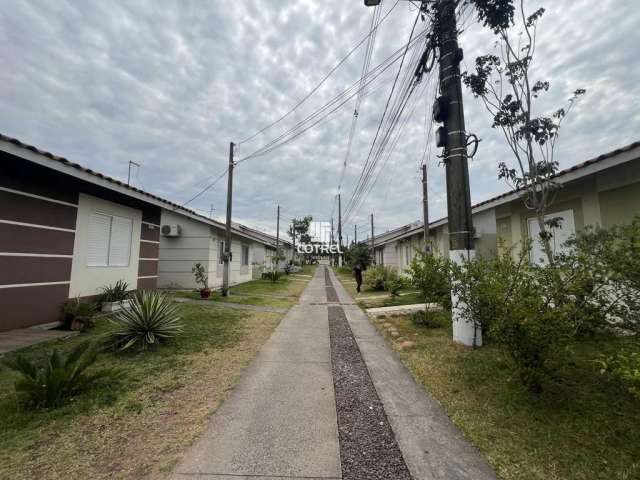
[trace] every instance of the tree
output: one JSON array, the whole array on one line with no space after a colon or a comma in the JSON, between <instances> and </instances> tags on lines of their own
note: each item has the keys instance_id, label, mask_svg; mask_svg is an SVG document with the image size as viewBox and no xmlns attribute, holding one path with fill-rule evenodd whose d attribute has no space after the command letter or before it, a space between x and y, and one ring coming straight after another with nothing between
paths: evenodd
<instances>
[{"instance_id":1,"label":"tree","mask_svg":"<svg viewBox=\"0 0 640 480\"><path fill-rule=\"evenodd\" d=\"M510 168L505 161L498 164L498 177L520 192L525 206L535 214L540 230L540 237L549 265L554 263L551 246L552 230L560 226L558 218L545 219L545 214L555 198L559 185L553 178L560 167L555 158L555 147L562 122L580 96L586 93L584 89L575 90L567 105L546 116L534 116L534 102L551 87L548 81L532 79L530 70L536 49L537 24L545 11L542 7L530 15L525 12L524 0L466 0L475 6L480 21L498 36L496 46L500 55L488 54L475 59L475 72L463 74L463 81L475 97L480 97L493 120L492 127L501 130L516 161L516 168ZM513 33L514 29L522 30L519 36Z\"/></svg>"},{"instance_id":2,"label":"tree","mask_svg":"<svg viewBox=\"0 0 640 480\"><path fill-rule=\"evenodd\" d=\"M371 254L369 246L363 243L358 244L352 244L345 252L345 263L352 268L359 264L362 269L367 269L371 264Z\"/></svg>"},{"instance_id":3,"label":"tree","mask_svg":"<svg viewBox=\"0 0 640 480\"><path fill-rule=\"evenodd\" d=\"M297 241L298 244L307 244L311 243L311 236L309 233L310 225L314 218L310 215L306 215L306 216L300 219L292 219L288 232L289 237L293 239L292 240L294 245L294 258L295 256L295 247Z\"/></svg>"}]
</instances>

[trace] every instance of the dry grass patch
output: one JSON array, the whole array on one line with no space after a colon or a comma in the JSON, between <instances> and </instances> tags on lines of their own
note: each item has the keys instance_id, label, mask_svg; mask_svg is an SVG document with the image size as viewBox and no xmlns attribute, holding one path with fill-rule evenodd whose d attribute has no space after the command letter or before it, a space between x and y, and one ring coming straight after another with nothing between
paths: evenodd
<instances>
[{"instance_id":1,"label":"dry grass patch","mask_svg":"<svg viewBox=\"0 0 640 480\"><path fill-rule=\"evenodd\" d=\"M182 453L204 429L206 418L214 412L281 319L282 314L240 311L181 304L186 331L179 339L155 351L133 354L103 353L98 362L100 367L114 366L124 373L117 385L108 385L80 396L72 404L57 410L33 412L24 411L16 404L11 385L14 377L3 367L0 371L0 431L0 468L3 478L21 479L116 478L163 478L179 460ZM41 346L28 350L29 355L38 355L50 350L51 346ZM102 325L87 335L98 335L109 327ZM70 348L75 339L61 345L65 349Z\"/></svg>"},{"instance_id":2,"label":"dry grass patch","mask_svg":"<svg viewBox=\"0 0 640 480\"><path fill-rule=\"evenodd\" d=\"M620 348L620 344L632 340L606 338L576 343L571 346L572 363L558 367L554 376L540 396L533 396L522 387L509 359L497 347L489 345L475 351L452 344L450 328L429 329L414 325L408 317L391 317L374 322L393 346L414 376L443 406L451 418L484 454L502 479L577 480L627 480L640 478L640 404L624 391L621 386L610 382L599 373L593 359L600 354ZM402 341L414 342L411 348L401 348ZM400 342L389 334L395 330L399 332Z\"/></svg>"}]
</instances>

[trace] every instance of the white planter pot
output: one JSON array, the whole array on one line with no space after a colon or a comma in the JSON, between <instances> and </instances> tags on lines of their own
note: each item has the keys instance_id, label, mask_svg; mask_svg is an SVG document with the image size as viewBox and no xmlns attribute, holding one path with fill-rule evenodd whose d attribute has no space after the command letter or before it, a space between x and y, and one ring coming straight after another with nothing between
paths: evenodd
<instances>
[{"instance_id":1,"label":"white planter pot","mask_svg":"<svg viewBox=\"0 0 640 480\"><path fill-rule=\"evenodd\" d=\"M114 302L107 302L102 304L101 311L104 312L113 312L121 309L125 309L129 308L130 304L130 300L122 300L124 301Z\"/></svg>"}]
</instances>

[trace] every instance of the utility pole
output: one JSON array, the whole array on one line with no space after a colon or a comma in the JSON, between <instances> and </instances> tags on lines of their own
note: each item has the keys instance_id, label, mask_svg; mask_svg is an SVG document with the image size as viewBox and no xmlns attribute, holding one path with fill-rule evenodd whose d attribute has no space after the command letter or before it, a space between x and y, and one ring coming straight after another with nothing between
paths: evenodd
<instances>
[{"instance_id":1,"label":"utility pole","mask_svg":"<svg viewBox=\"0 0 640 480\"><path fill-rule=\"evenodd\" d=\"M128 187L130 184L131 166L134 165L138 167L139 169L140 165L140 164L137 163L130 160L128 166L128 176L127 183Z\"/></svg>"},{"instance_id":2,"label":"utility pole","mask_svg":"<svg viewBox=\"0 0 640 480\"><path fill-rule=\"evenodd\" d=\"M462 59L462 50L458 48L455 6L457 2L453 0L438 0L435 4L435 29L437 44L439 49L440 91L442 97L437 100L444 106L442 138L444 136L444 160L446 171L449 238L449 256L453 262L460 264L475 257L471 209L467 151L461 79L459 66ZM475 322L465 322L456 307L457 299L452 297L454 307L453 312L453 341L470 346L478 346L482 344L481 330Z\"/></svg>"},{"instance_id":3,"label":"utility pole","mask_svg":"<svg viewBox=\"0 0 640 480\"><path fill-rule=\"evenodd\" d=\"M296 245L296 235L295 222L295 218L292 222L291 227L292 236L293 240L293 245L292 260L295 261Z\"/></svg>"},{"instance_id":4,"label":"utility pole","mask_svg":"<svg viewBox=\"0 0 640 480\"><path fill-rule=\"evenodd\" d=\"M340 252L342 252L342 226L341 205L341 196L342 195L338 194L338 243ZM338 260L338 266L342 266L343 261L342 257L342 253L339 253Z\"/></svg>"},{"instance_id":5,"label":"utility pole","mask_svg":"<svg viewBox=\"0 0 640 480\"><path fill-rule=\"evenodd\" d=\"M331 227L330 240L330 244L333 245L334 243L334 220L332 216L331 221ZM334 267L335 265L335 254L332 254L331 257L331 263Z\"/></svg>"},{"instance_id":6,"label":"utility pole","mask_svg":"<svg viewBox=\"0 0 640 480\"><path fill-rule=\"evenodd\" d=\"M429 226L428 203L427 176L427 165L423 163L422 168L422 183L423 205L423 211L424 233L425 252L427 255L431 253L431 250L429 242Z\"/></svg>"},{"instance_id":7,"label":"utility pole","mask_svg":"<svg viewBox=\"0 0 640 480\"><path fill-rule=\"evenodd\" d=\"M215 205L211 204L210 209L209 218L212 218L212 215L214 210L214 206Z\"/></svg>"},{"instance_id":8,"label":"utility pole","mask_svg":"<svg viewBox=\"0 0 640 480\"><path fill-rule=\"evenodd\" d=\"M275 271L279 270L278 269L279 259L279 234L280 212L280 207L278 204L277 209L277 218L276 239L276 254Z\"/></svg>"},{"instance_id":9,"label":"utility pole","mask_svg":"<svg viewBox=\"0 0 640 480\"><path fill-rule=\"evenodd\" d=\"M223 258L224 263L223 268L223 279L222 296L228 296L230 276L231 248L231 229L232 207L233 170L234 166L234 150L235 144L230 141L230 146L228 166L228 182L227 197L226 220L226 233Z\"/></svg>"},{"instance_id":10,"label":"utility pole","mask_svg":"<svg viewBox=\"0 0 640 480\"><path fill-rule=\"evenodd\" d=\"M375 265L376 263L375 255L374 226L374 215L372 212L370 216L371 228L371 246L372 264Z\"/></svg>"},{"instance_id":11,"label":"utility pole","mask_svg":"<svg viewBox=\"0 0 640 480\"><path fill-rule=\"evenodd\" d=\"M354 225L354 242L357 246L357 225Z\"/></svg>"}]
</instances>

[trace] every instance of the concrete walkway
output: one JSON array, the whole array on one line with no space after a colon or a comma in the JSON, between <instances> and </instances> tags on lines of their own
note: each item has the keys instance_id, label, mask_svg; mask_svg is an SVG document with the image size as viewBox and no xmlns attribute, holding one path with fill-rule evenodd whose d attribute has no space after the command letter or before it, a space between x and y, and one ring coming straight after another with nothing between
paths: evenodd
<instances>
[{"instance_id":1,"label":"concrete walkway","mask_svg":"<svg viewBox=\"0 0 640 480\"><path fill-rule=\"evenodd\" d=\"M366 316L330 271L331 288L325 282L325 267L320 267L302 295L299 304L290 310L245 373L242 380L211 419L200 439L189 450L171 476L173 480L200 479L222 480L313 479L343 479L339 442L329 329L329 308L343 310L372 382L393 432L407 468L414 480L496 480L495 474L486 461L467 441L450 420L440 405L419 386ZM361 480L394 480L375 477ZM327 300L328 288L332 298Z\"/></svg>"},{"instance_id":2,"label":"concrete walkway","mask_svg":"<svg viewBox=\"0 0 640 480\"><path fill-rule=\"evenodd\" d=\"M414 480L496 480L496 475L484 458L464 437L460 431L451 421L441 406L420 386L416 382L366 315L358 306L352 305L351 297L331 270L331 275L338 298L341 303L378 395L383 404L388 419L394 432L405 461Z\"/></svg>"},{"instance_id":3,"label":"concrete walkway","mask_svg":"<svg viewBox=\"0 0 640 480\"><path fill-rule=\"evenodd\" d=\"M31 328L14 329L9 331L0 332L0 355L23 348L45 342L56 340L62 340L77 335L79 332L60 330L50 330L33 327Z\"/></svg>"},{"instance_id":4,"label":"concrete walkway","mask_svg":"<svg viewBox=\"0 0 640 480\"><path fill-rule=\"evenodd\" d=\"M295 479L340 479L341 473L335 402L331 368L327 305L323 269L319 268L301 297L299 305L292 307L245 373L242 380L212 418L201 438L187 453L172 475L172 479L261 480L278 478Z\"/></svg>"}]
</instances>

